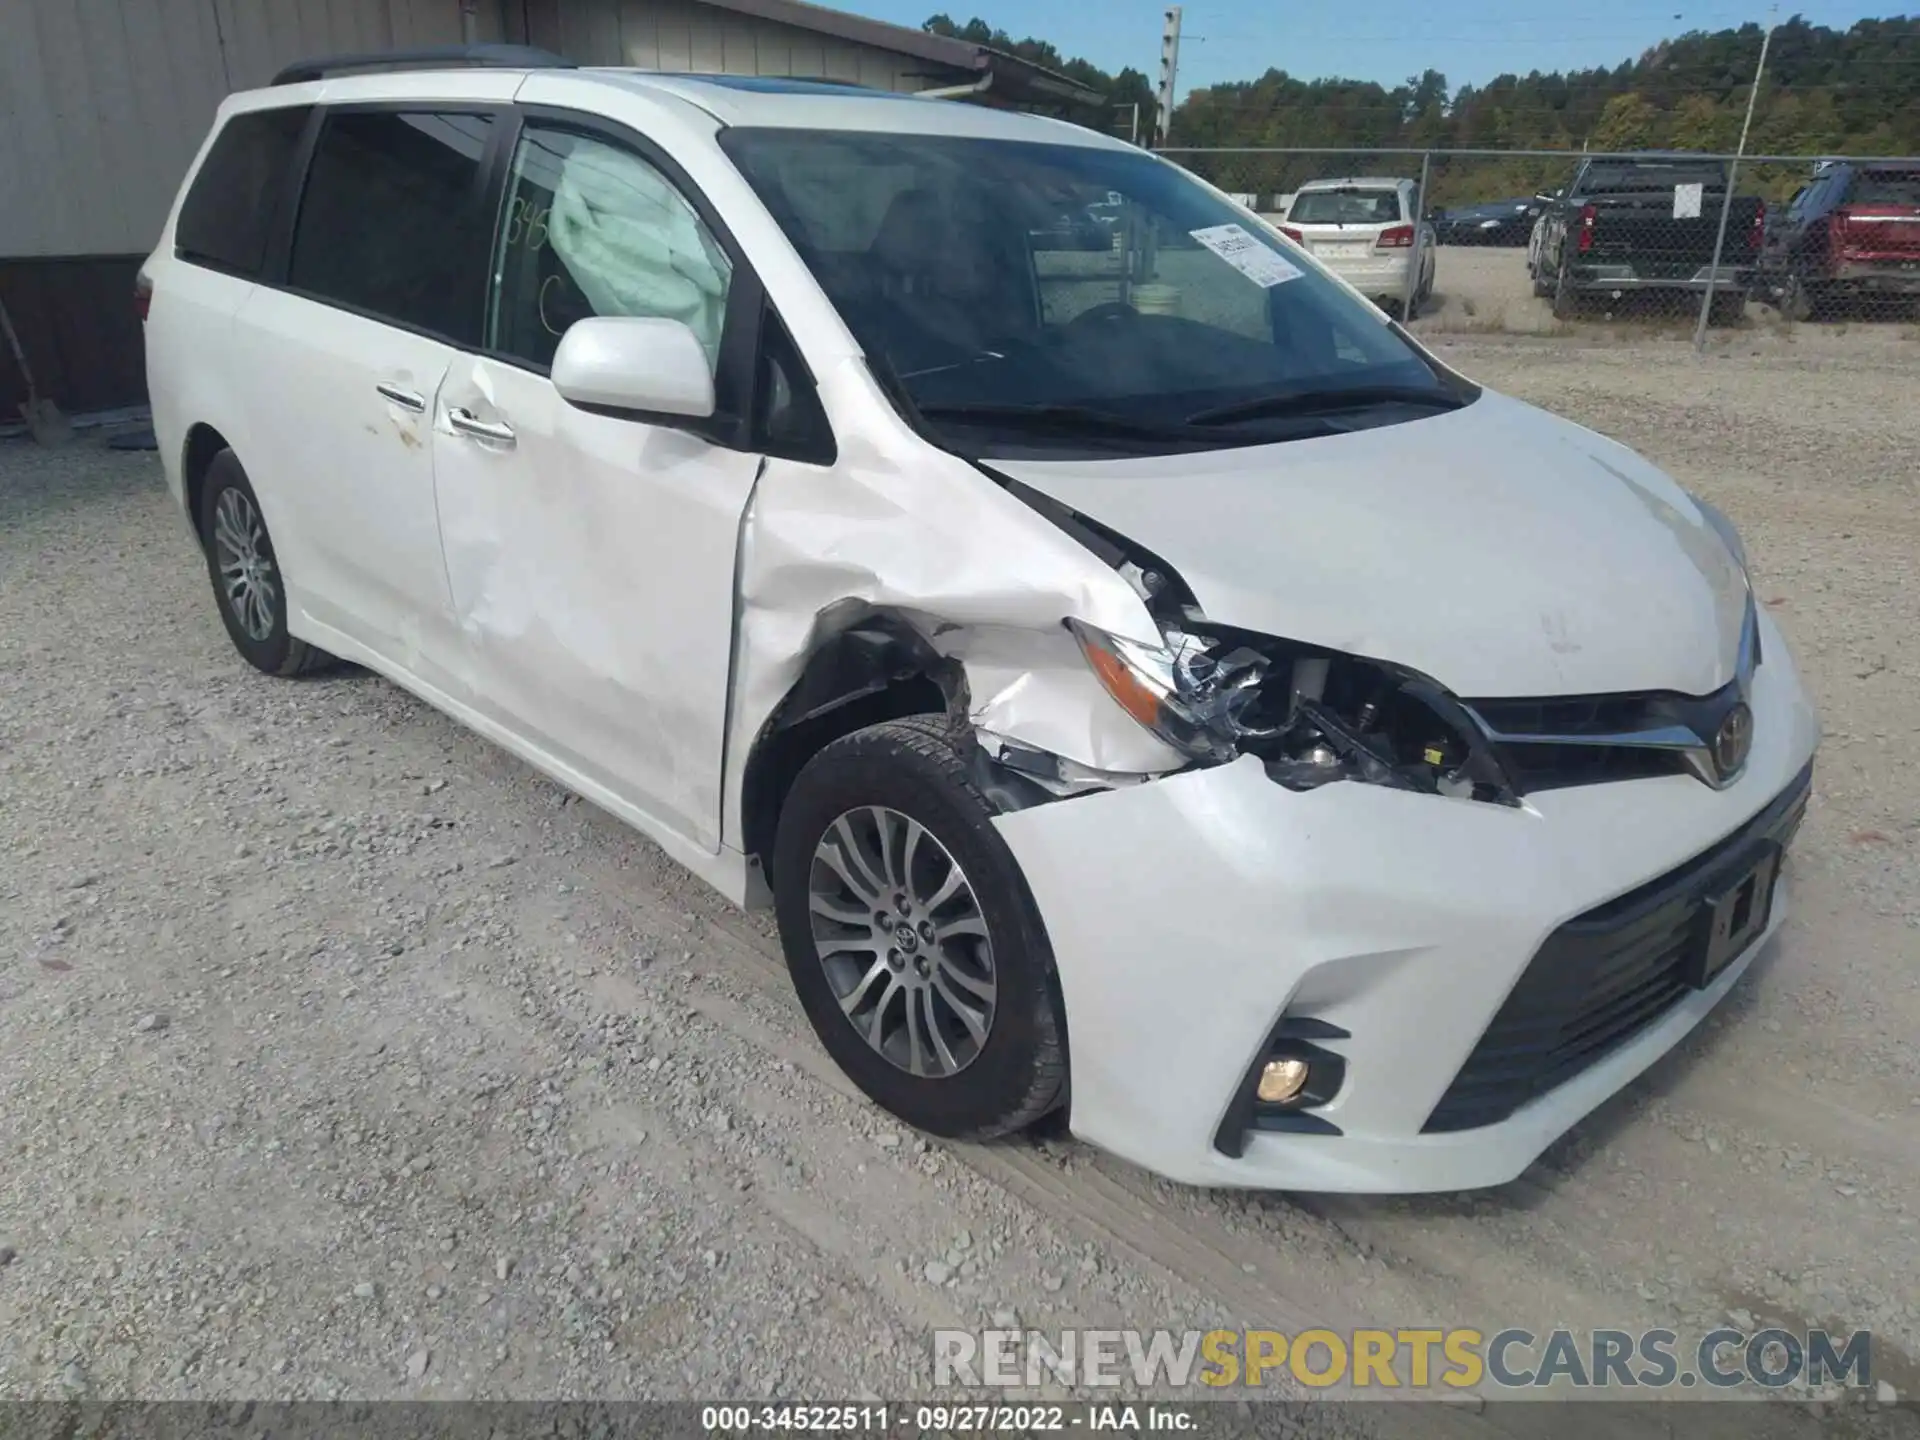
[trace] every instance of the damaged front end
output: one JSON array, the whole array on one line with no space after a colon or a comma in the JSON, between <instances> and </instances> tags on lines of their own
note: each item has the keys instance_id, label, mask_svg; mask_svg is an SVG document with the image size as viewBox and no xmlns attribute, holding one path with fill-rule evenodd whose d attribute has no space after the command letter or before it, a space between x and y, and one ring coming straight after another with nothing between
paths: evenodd
<instances>
[{"instance_id":1,"label":"damaged front end","mask_svg":"<svg viewBox=\"0 0 1920 1440\"><path fill-rule=\"evenodd\" d=\"M787 788L812 754L844 733L911 714L945 714L980 795L1001 815L1095 793L1144 786L1181 772L1256 755L1279 785L1306 791L1343 779L1441 795L1517 804L1517 794L1472 718L1440 685L1403 668L1212 623L1179 573L1132 539L993 468L929 449L901 425L897 453L847 453L834 471L770 461L741 536L739 637L730 728L727 807L739 818L728 839L747 860L746 894L764 899L763 872ZM846 405L879 410L866 367L853 362L821 377Z\"/></svg>"},{"instance_id":2,"label":"damaged front end","mask_svg":"<svg viewBox=\"0 0 1920 1440\"><path fill-rule=\"evenodd\" d=\"M1459 701L1433 680L1398 666L1195 620L1163 621L1161 646L1149 646L1070 619L1067 624L1109 696L1141 725L1195 765L1220 764L1247 754L1262 760L1270 779L1301 792L1343 779L1462 799L1517 806L1519 794L1485 735Z\"/></svg>"},{"instance_id":3,"label":"damaged front end","mask_svg":"<svg viewBox=\"0 0 1920 1440\"><path fill-rule=\"evenodd\" d=\"M1152 767L1156 774L1077 776L1078 784L1067 783L1068 763L1048 789L1061 796L1254 755L1276 782L1300 792L1345 779L1430 794L1517 806L1522 793L1472 714L1442 684L1404 667L1211 622L1183 578L1159 557L1089 517L1021 482L988 470L1013 494L1111 568L1138 596L1161 633L1158 646L1115 634L1075 617L1065 621L1089 669L1109 696L1177 761Z\"/></svg>"}]
</instances>

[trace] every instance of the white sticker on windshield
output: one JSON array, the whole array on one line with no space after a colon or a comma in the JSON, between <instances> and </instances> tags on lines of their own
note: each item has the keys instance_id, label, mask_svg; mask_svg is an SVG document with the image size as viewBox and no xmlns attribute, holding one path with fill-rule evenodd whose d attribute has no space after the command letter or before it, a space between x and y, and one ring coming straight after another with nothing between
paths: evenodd
<instances>
[{"instance_id":1,"label":"white sticker on windshield","mask_svg":"<svg viewBox=\"0 0 1920 1440\"><path fill-rule=\"evenodd\" d=\"M1192 237L1263 288L1268 288L1300 277L1303 272L1284 257L1257 239L1241 224L1230 223L1189 231Z\"/></svg>"},{"instance_id":2,"label":"white sticker on windshield","mask_svg":"<svg viewBox=\"0 0 1920 1440\"><path fill-rule=\"evenodd\" d=\"M1704 183L1692 183L1676 185L1674 191L1673 219L1701 218L1703 211Z\"/></svg>"}]
</instances>

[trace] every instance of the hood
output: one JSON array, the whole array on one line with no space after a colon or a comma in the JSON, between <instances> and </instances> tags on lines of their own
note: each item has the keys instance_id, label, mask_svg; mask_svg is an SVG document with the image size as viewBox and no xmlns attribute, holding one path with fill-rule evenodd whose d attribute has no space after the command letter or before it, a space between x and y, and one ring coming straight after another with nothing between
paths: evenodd
<instances>
[{"instance_id":1,"label":"hood","mask_svg":"<svg viewBox=\"0 0 1920 1440\"><path fill-rule=\"evenodd\" d=\"M1518 401L1489 392L1457 412L1343 435L1186 455L1074 461L992 460L990 466L1156 553L1188 583L1208 618L1217 622L1415 668L1467 698L1563 696L1650 690L1706 695L1733 679L1747 598L1746 576L1724 541L1680 486L1623 446Z\"/></svg>"}]
</instances>

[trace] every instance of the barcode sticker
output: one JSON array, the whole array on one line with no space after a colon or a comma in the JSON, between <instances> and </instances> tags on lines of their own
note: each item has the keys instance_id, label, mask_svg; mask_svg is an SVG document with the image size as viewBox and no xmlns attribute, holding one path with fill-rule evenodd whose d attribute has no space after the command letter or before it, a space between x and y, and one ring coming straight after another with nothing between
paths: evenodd
<instances>
[{"instance_id":1,"label":"barcode sticker","mask_svg":"<svg viewBox=\"0 0 1920 1440\"><path fill-rule=\"evenodd\" d=\"M1701 218L1703 211L1704 183L1692 183L1676 185L1674 191L1673 219Z\"/></svg>"},{"instance_id":2,"label":"barcode sticker","mask_svg":"<svg viewBox=\"0 0 1920 1440\"><path fill-rule=\"evenodd\" d=\"M1284 257L1256 239L1244 226L1231 223L1189 231L1193 238L1259 285L1266 288L1300 277L1303 272Z\"/></svg>"}]
</instances>

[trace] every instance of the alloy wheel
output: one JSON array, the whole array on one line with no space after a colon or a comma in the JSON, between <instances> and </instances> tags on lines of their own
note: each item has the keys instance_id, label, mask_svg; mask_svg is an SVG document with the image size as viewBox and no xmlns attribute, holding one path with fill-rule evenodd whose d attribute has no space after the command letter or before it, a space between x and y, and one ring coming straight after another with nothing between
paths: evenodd
<instances>
[{"instance_id":1,"label":"alloy wheel","mask_svg":"<svg viewBox=\"0 0 1920 1440\"><path fill-rule=\"evenodd\" d=\"M953 854L920 823L890 808L875 806L846 811L829 826L815 847L809 882L809 905L815 950L844 1016L869 1046L896 1067L919 1078L944 1079L965 1070L979 1055L993 1026L997 988L991 941L978 898Z\"/></svg>"},{"instance_id":2,"label":"alloy wheel","mask_svg":"<svg viewBox=\"0 0 1920 1440\"><path fill-rule=\"evenodd\" d=\"M219 495L214 506L213 539L223 598L235 620L252 640L262 643L271 637L274 626L274 609L278 595L277 572L263 522L249 497L240 489L228 488Z\"/></svg>"}]
</instances>

